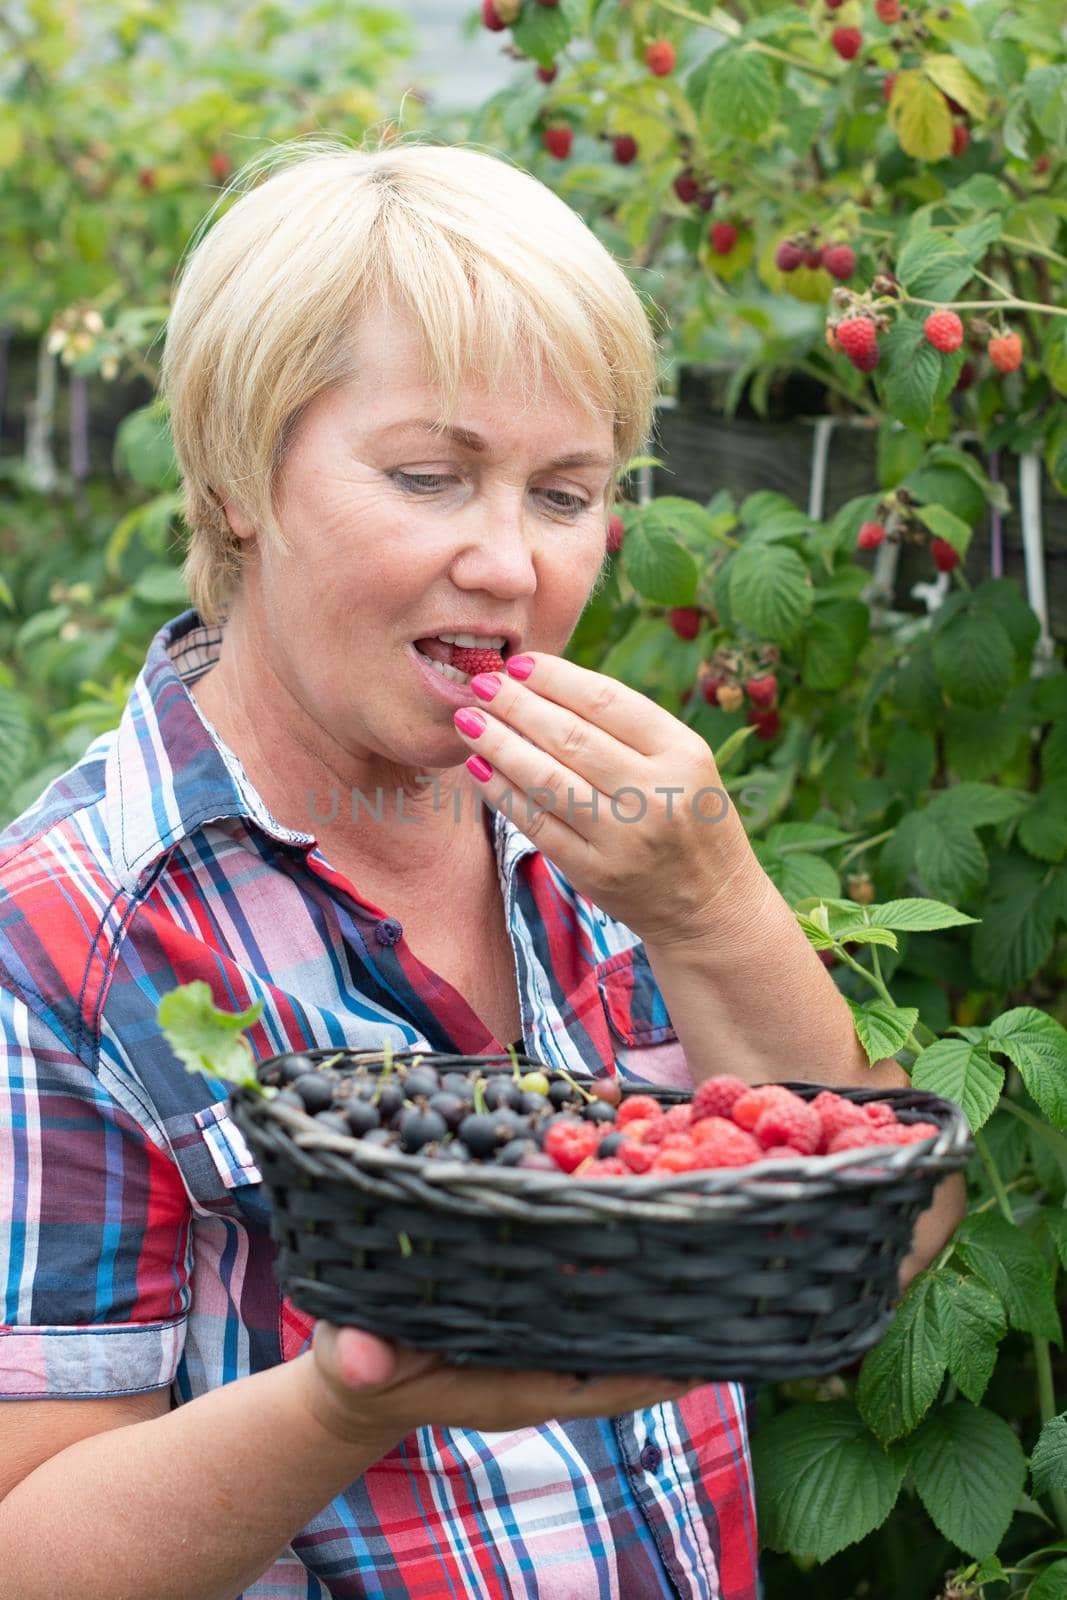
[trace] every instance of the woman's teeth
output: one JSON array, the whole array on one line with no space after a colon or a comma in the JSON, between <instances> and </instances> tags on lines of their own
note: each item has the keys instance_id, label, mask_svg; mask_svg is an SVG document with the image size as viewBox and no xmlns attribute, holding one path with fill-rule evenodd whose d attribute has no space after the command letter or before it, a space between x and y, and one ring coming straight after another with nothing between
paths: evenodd
<instances>
[{"instance_id":1,"label":"woman's teeth","mask_svg":"<svg viewBox=\"0 0 1067 1600\"><path fill-rule=\"evenodd\" d=\"M465 673L450 665L436 661L419 651L416 651L425 662L442 675L462 685L470 683L470 674Z\"/></svg>"}]
</instances>

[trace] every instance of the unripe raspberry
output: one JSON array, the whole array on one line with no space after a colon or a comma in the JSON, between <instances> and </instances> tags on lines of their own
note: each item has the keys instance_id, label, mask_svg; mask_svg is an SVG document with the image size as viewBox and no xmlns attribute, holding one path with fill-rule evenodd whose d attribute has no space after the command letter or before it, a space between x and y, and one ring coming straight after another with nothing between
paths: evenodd
<instances>
[{"instance_id":1,"label":"unripe raspberry","mask_svg":"<svg viewBox=\"0 0 1067 1600\"><path fill-rule=\"evenodd\" d=\"M867 521L862 524L857 539L857 547L866 550L877 548L885 539L886 531L882 523L875 521Z\"/></svg>"},{"instance_id":2,"label":"unripe raspberry","mask_svg":"<svg viewBox=\"0 0 1067 1600\"><path fill-rule=\"evenodd\" d=\"M865 372L878 362L877 326L869 317L855 316L844 320L836 325L835 334L837 344L852 363Z\"/></svg>"},{"instance_id":3,"label":"unripe raspberry","mask_svg":"<svg viewBox=\"0 0 1067 1600\"><path fill-rule=\"evenodd\" d=\"M793 241L787 238L778 245L775 257L775 265L781 272L788 273L795 271L802 263L804 259L804 251Z\"/></svg>"},{"instance_id":4,"label":"unripe raspberry","mask_svg":"<svg viewBox=\"0 0 1067 1600\"><path fill-rule=\"evenodd\" d=\"M673 44L666 40L659 40L648 45L645 52L645 62L651 72L655 75L662 76L669 75L673 70L676 63L676 52Z\"/></svg>"},{"instance_id":5,"label":"unripe raspberry","mask_svg":"<svg viewBox=\"0 0 1067 1600\"><path fill-rule=\"evenodd\" d=\"M963 324L957 313L950 311L931 312L924 322L924 334L929 343L942 353L949 354L958 349L963 344L964 332Z\"/></svg>"},{"instance_id":6,"label":"unripe raspberry","mask_svg":"<svg viewBox=\"0 0 1067 1600\"><path fill-rule=\"evenodd\" d=\"M734 224L720 221L712 224L709 233L709 237L713 251L717 254L728 255L733 251L737 240L737 229Z\"/></svg>"},{"instance_id":7,"label":"unripe raspberry","mask_svg":"<svg viewBox=\"0 0 1067 1600\"><path fill-rule=\"evenodd\" d=\"M700 630L702 619L702 612L696 607L680 607L671 609L668 614L668 618L671 628L679 638L688 641L696 637Z\"/></svg>"},{"instance_id":8,"label":"unripe raspberry","mask_svg":"<svg viewBox=\"0 0 1067 1600\"><path fill-rule=\"evenodd\" d=\"M536 70L536 75L540 82L544 84L549 84L554 81L558 73L558 67L554 62L550 67L546 68L539 65Z\"/></svg>"},{"instance_id":9,"label":"unripe raspberry","mask_svg":"<svg viewBox=\"0 0 1067 1600\"><path fill-rule=\"evenodd\" d=\"M682 203L689 204L696 200L700 190L700 186L693 173L691 168L686 168L676 176L673 182L673 187L678 198Z\"/></svg>"},{"instance_id":10,"label":"unripe raspberry","mask_svg":"<svg viewBox=\"0 0 1067 1600\"><path fill-rule=\"evenodd\" d=\"M564 160L569 156L573 142L574 134L573 130L568 124L557 124L544 129L543 142L545 150L557 159Z\"/></svg>"},{"instance_id":11,"label":"unripe raspberry","mask_svg":"<svg viewBox=\"0 0 1067 1600\"><path fill-rule=\"evenodd\" d=\"M726 683L721 685L716 692L716 699L719 706L726 713L731 714L739 710L744 701L744 693L740 686Z\"/></svg>"},{"instance_id":12,"label":"unripe raspberry","mask_svg":"<svg viewBox=\"0 0 1067 1600\"><path fill-rule=\"evenodd\" d=\"M847 892L850 898L858 904L867 905L872 904L875 899L875 890L873 882L869 874L864 872L848 876L846 882Z\"/></svg>"},{"instance_id":13,"label":"unripe raspberry","mask_svg":"<svg viewBox=\"0 0 1067 1600\"><path fill-rule=\"evenodd\" d=\"M953 124L952 133L951 153L953 157L958 158L967 150L970 142L970 135L967 126L963 123L958 122Z\"/></svg>"},{"instance_id":14,"label":"unripe raspberry","mask_svg":"<svg viewBox=\"0 0 1067 1600\"><path fill-rule=\"evenodd\" d=\"M875 0L875 10L878 17L885 25L890 26L900 21L902 14L902 8L899 0Z\"/></svg>"},{"instance_id":15,"label":"unripe raspberry","mask_svg":"<svg viewBox=\"0 0 1067 1600\"><path fill-rule=\"evenodd\" d=\"M754 707L768 709L774 706L777 700L778 686L777 680L773 672L750 678L744 686L749 699Z\"/></svg>"},{"instance_id":16,"label":"unripe raspberry","mask_svg":"<svg viewBox=\"0 0 1067 1600\"><path fill-rule=\"evenodd\" d=\"M622 546L624 534L624 527L622 519L618 514L612 514L609 519L607 535L607 550L611 553L617 552Z\"/></svg>"},{"instance_id":17,"label":"unripe raspberry","mask_svg":"<svg viewBox=\"0 0 1067 1600\"><path fill-rule=\"evenodd\" d=\"M1011 332L990 338L987 349L991 360L999 372L1008 373L1017 369L1021 364L1023 352L1021 338L1017 333Z\"/></svg>"},{"instance_id":18,"label":"unripe raspberry","mask_svg":"<svg viewBox=\"0 0 1067 1600\"><path fill-rule=\"evenodd\" d=\"M638 143L631 135L616 135L613 141L613 152L615 163L622 165L628 165L634 160L638 152Z\"/></svg>"},{"instance_id":19,"label":"unripe raspberry","mask_svg":"<svg viewBox=\"0 0 1067 1600\"><path fill-rule=\"evenodd\" d=\"M851 277L855 270L856 264L855 251L847 244L842 243L824 247L821 253L821 264L836 280L843 281Z\"/></svg>"},{"instance_id":20,"label":"unripe raspberry","mask_svg":"<svg viewBox=\"0 0 1067 1600\"><path fill-rule=\"evenodd\" d=\"M494 0L482 0L482 6L481 10L483 26L490 31L498 32L506 30L507 24L503 19Z\"/></svg>"},{"instance_id":21,"label":"unripe raspberry","mask_svg":"<svg viewBox=\"0 0 1067 1600\"><path fill-rule=\"evenodd\" d=\"M862 48L863 38L861 29L853 27L840 27L833 30L831 37L831 45L841 58L847 61L853 60Z\"/></svg>"},{"instance_id":22,"label":"unripe raspberry","mask_svg":"<svg viewBox=\"0 0 1067 1600\"><path fill-rule=\"evenodd\" d=\"M947 572L952 570L959 564L960 558L958 553L949 542L935 537L930 544L930 551L936 567L941 572Z\"/></svg>"}]
</instances>

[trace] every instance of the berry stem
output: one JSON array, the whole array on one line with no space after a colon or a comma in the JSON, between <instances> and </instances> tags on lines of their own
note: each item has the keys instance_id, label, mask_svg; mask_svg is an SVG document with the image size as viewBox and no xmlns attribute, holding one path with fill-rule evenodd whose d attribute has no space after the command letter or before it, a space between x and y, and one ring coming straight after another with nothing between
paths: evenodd
<instances>
[{"instance_id":1,"label":"berry stem","mask_svg":"<svg viewBox=\"0 0 1067 1600\"><path fill-rule=\"evenodd\" d=\"M1043 313L1067 316L1067 308L1055 307L1039 302L1030 302L1011 297L999 301L941 302L923 299L903 294L900 302L943 310L980 309L1012 309L1031 310Z\"/></svg>"},{"instance_id":2,"label":"berry stem","mask_svg":"<svg viewBox=\"0 0 1067 1600\"><path fill-rule=\"evenodd\" d=\"M858 842L849 848L843 855L839 863L839 869L843 869L854 857L890 838L896 830L888 829L879 834Z\"/></svg>"},{"instance_id":3,"label":"berry stem","mask_svg":"<svg viewBox=\"0 0 1067 1600\"><path fill-rule=\"evenodd\" d=\"M589 1103L597 1097L583 1088L566 1070L560 1067L555 1069L560 1077L569 1083Z\"/></svg>"},{"instance_id":4,"label":"berry stem","mask_svg":"<svg viewBox=\"0 0 1067 1600\"><path fill-rule=\"evenodd\" d=\"M741 32L741 22L716 6L708 15L702 15L672 0L654 0L655 6L693 23L734 38ZM835 81L835 75L825 69L816 66L803 58L792 55L776 47L749 40L744 48L774 57L829 82Z\"/></svg>"}]
</instances>

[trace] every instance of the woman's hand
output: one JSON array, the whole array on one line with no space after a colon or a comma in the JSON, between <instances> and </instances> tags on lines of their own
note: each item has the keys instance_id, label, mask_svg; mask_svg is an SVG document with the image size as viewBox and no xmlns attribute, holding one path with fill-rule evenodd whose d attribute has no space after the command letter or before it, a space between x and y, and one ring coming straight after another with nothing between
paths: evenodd
<instances>
[{"instance_id":1,"label":"woman's hand","mask_svg":"<svg viewBox=\"0 0 1067 1600\"><path fill-rule=\"evenodd\" d=\"M458 733L493 770L489 776L467 761L489 804L504 811L587 898L660 949L724 933L724 920L743 920L745 895L760 893L766 882L705 740L645 696L614 679L552 655L537 653L509 659L505 673L482 674L472 681L486 726L476 735L464 728L468 707L456 713ZM533 663L529 676L521 678L523 663ZM479 691L496 687L489 701Z\"/></svg>"}]
</instances>

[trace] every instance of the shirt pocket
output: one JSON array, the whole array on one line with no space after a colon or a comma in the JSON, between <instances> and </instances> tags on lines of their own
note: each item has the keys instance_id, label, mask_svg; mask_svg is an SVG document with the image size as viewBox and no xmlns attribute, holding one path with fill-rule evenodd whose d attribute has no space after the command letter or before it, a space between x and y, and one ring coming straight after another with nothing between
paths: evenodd
<instances>
[{"instance_id":1,"label":"shirt pocket","mask_svg":"<svg viewBox=\"0 0 1067 1600\"><path fill-rule=\"evenodd\" d=\"M617 1070L622 1078L638 1084L693 1092L694 1082L643 946L639 943L628 950L616 953L597 968L597 982L609 1029Z\"/></svg>"},{"instance_id":2,"label":"shirt pocket","mask_svg":"<svg viewBox=\"0 0 1067 1600\"><path fill-rule=\"evenodd\" d=\"M262 1176L244 1137L229 1113L228 1102L224 1100L194 1114L194 1122L201 1129L204 1141L220 1180L226 1189L234 1189L242 1185L262 1183Z\"/></svg>"}]
</instances>

